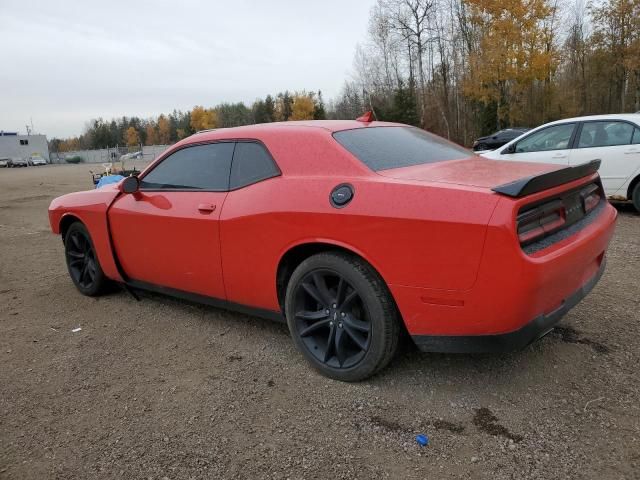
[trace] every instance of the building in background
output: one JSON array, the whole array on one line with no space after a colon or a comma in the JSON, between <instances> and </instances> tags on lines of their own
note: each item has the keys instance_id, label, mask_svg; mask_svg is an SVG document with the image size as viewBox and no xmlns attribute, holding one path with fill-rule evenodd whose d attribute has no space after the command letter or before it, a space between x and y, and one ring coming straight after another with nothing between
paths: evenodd
<instances>
[{"instance_id":1,"label":"building in background","mask_svg":"<svg viewBox=\"0 0 640 480\"><path fill-rule=\"evenodd\" d=\"M48 142L45 135L37 134L21 135L16 132L12 132L0 131L0 158L20 158L27 159L35 155L39 155L49 162L49 153Z\"/></svg>"}]
</instances>

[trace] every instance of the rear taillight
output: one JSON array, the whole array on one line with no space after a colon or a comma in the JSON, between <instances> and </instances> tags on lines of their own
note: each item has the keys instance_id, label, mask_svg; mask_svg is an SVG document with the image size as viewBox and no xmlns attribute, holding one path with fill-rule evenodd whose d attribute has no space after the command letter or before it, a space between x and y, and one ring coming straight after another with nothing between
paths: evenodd
<instances>
[{"instance_id":1,"label":"rear taillight","mask_svg":"<svg viewBox=\"0 0 640 480\"><path fill-rule=\"evenodd\" d=\"M580 191L580 196L585 213L588 213L594 209L599 203L601 199L600 193L600 189L597 185L593 184Z\"/></svg>"},{"instance_id":2,"label":"rear taillight","mask_svg":"<svg viewBox=\"0 0 640 480\"><path fill-rule=\"evenodd\" d=\"M561 228L566 224L566 212L564 204L561 200L556 200L525 212L519 215L517 221L517 230L520 243L524 246Z\"/></svg>"},{"instance_id":3,"label":"rear taillight","mask_svg":"<svg viewBox=\"0 0 640 480\"><path fill-rule=\"evenodd\" d=\"M535 204L525 206L518 215L516 222L517 232L520 243L523 247L539 240L561 229L567 228L577 223L597 208L603 200L604 194L600 181L562 193L555 198L551 198Z\"/></svg>"}]
</instances>

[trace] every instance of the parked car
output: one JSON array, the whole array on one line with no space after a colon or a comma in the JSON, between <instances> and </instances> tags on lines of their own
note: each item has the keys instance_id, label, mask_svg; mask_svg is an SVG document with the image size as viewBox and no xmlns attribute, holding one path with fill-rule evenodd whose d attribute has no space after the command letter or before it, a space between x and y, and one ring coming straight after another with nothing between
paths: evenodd
<instances>
[{"instance_id":1,"label":"parked car","mask_svg":"<svg viewBox=\"0 0 640 480\"><path fill-rule=\"evenodd\" d=\"M42 157L38 155L32 155L29 159L29 164L33 166L40 166L45 165L47 164L46 160Z\"/></svg>"},{"instance_id":2,"label":"parked car","mask_svg":"<svg viewBox=\"0 0 640 480\"><path fill-rule=\"evenodd\" d=\"M16 157L11 160L11 164L10 166L14 168L19 167L27 167L28 163L27 159L23 158Z\"/></svg>"},{"instance_id":3,"label":"parked car","mask_svg":"<svg viewBox=\"0 0 640 480\"><path fill-rule=\"evenodd\" d=\"M593 159L601 159L600 173L606 196L613 199L632 201L636 209L640 212L640 114L619 114L617 115L601 115L572 118L545 124L510 142L500 149L490 152L484 152L479 155L489 159L528 162L550 162L568 166L577 165Z\"/></svg>"},{"instance_id":4,"label":"parked car","mask_svg":"<svg viewBox=\"0 0 640 480\"><path fill-rule=\"evenodd\" d=\"M528 128L517 128L512 128L504 129L487 136L481 137L474 141L473 150L480 151L492 150L500 147L520 136L529 130Z\"/></svg>"},{"instance_id":5,"label":"parked car","mask_svg":"<svg viewBox=\"0 0 640 480\"><path fill-rule=\"evenodd\" d=\"M49 210L51 229L62 236L70 279L84 296L103 294L111 280L123 284L128 291L149 290L287 322L293 341L311 365L327 376L348 382L366 378L385 366L394 355L401 330L406 329L421 350L440 352L497 352L521 348L550 331L563 315L590 291L604 271L606 250L614 230L616 211L604 198L595 162L573 167L542 164L490 161L428 132L401 124L373 122L368 114L355 121L304 121L245 126L198 133L175 144L138 175L95 190L68 194L52 201Z\"/></svg>"},{"instance_id":6,"label":"parked car","mask_svg":"<svg viewBox=\"0 0 640 480\"><path fill-rule=\"evenodd\" d=\"M0 168L7 168L11 167L12 163L12 160L9 158L0 158Z\"/></svg>"}]
</instances>

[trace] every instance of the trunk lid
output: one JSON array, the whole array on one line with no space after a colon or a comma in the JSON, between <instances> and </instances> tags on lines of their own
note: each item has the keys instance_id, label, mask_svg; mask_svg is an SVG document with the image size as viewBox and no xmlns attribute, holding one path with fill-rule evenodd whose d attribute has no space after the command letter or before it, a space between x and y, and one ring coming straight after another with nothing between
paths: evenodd
<instances>
[{"instance_id":1,"label":"trunk lid","mask_svg":"<svg viewBox=\"0 0 640 480\"><path fill-rule=\"evenodd\" d=\"M561 165L524 162L496 161L477 157L472 157L467 159L446 161L378 171L380 175L395 179L445 183L484 188L492 188L528 177L535 176L565 168Z\"/></svg>"}]
</instances>

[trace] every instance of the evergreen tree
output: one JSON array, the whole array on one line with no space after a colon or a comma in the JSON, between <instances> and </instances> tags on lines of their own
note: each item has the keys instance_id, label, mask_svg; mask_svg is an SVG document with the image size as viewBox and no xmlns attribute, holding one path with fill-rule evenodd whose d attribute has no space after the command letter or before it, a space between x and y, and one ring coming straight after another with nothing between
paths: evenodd
<instances>
[{"instance_id":1,"label":"evergreen tree","mask_svg":"<svg viewBox=\"0 0 640 480\"><path fill-rule=\"evenodd\" d=\"M282 113L283 117L283 121L288 121L292 114L293 103L294 99L286 90L282 96L282 106L283 108Z\"/></svg>"},{"instance_id":2,"label":"evergreen tree","mask_svg":"<svg viewBox=\"0 0 640 480\"><path fill-rule=\"evenodd\" d=\"M416 99L414 93L415 89L410 85L405 87L403 82L401 80L397 89L395 90L393 100L393 105L390 112L390 116L389 120L410 125L417 126L419 125L419 118Z\"/></svg>"},{"instance_id":3,"label":"evergreen tree","mask_svg":"<svg viewBox=\"0 0 640 480\"><path fill-rule=\"evenodd\" d=\"M322 93L319 89L317 97L315 101L313 117L316 120L322 120L326 119L326 114L324 102L322 97Z\"/></svg>"},{"instance_id":4,"label":"evergreen tree","mask_svg":"<svg viewBox=\"0 0 640 480\"><path fill-rule=\"evenodd\" d=\"M261 100L256 100L252 107L253 119L255 123L265 123L269 122L267 115L266 106L265 101Z\"/></svg>"},{"instance_id":5,"label":"evergreen tree","mask_svg":"<svg viewBox=\"0 0 640 480\"><path fill-rule=\"evenodd\" d=\"M272 96L270 94L266 96L264 104L265 110L265 121L268 122L273 122L275 119L275 102Z\"/></svg>"},{"instance_id":6,"label":"evergreen tree","mask_svg":"<svg viewBox=\"0 0 640 480\"><path fill-rule=\"evenodd\" d=\"M221 127L232 127L251 124L253 120L253 116L252 111L247 108L241 101L237 103L225 103L218 105L215 109L218 114L218 125Z\"/></svg>"}]
</instances>

